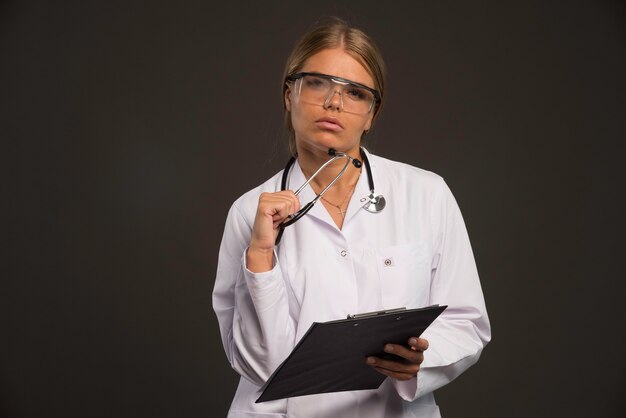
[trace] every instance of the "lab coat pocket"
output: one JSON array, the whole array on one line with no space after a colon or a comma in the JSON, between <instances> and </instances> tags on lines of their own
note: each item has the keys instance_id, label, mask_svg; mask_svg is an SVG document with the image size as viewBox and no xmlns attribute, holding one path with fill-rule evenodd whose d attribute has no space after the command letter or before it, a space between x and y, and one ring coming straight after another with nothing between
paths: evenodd
<instances>
[{"instance_id":1,"label":"lab coat pocket","mask_svg":"<svg viewBox=\"0 0 626 418\"><path fill-rule=\"evenodd\" d=\"M402 307L414 308L428 305L430 290L430 259L427 245L423 241L378 249L376 258L382 294L382 305L387 309Z\"/></svg>"}]
</instances>

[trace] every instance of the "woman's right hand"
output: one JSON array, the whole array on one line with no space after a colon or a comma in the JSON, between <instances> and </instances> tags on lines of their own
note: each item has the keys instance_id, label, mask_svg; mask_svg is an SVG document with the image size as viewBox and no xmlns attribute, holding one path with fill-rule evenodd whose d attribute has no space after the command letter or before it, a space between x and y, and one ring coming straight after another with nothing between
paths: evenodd
<instances>
[{"instance_id":1,"label":"woman's right hand","mask_svg":"<svg viewBox=\"0 0 626 418\"><path fill-rule=\"evenodd\" d=\"M270 193L262 193L260 196L252 232L252 236L246 257L247 267L250 271L257 273L271 270L273 267L273 256L274 246L281 224L286 220L289 215L297 212L300 208L300 202L296 195L290 190Z\"/></svg>"}]
</instances>

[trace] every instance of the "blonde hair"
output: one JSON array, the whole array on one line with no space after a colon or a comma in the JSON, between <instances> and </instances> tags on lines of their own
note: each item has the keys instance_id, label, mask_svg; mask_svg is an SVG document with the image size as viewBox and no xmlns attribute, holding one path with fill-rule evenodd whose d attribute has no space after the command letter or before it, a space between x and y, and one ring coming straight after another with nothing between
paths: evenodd
<instances>
[{"instance_id":1,"label":"blonde hair","mask_svg":"<svg viewBox=\"0 0 626 418\"><path fill-rule=\"evenodd\" d=\"M286 83L287 77L300 71L310 57L323 50L341 47L346 52L362 64L372 77L374 82L374 88L380 92L381 100L374 108L373 121L380 111L384 100L386 69L384 61L378 48L370 37L361 30L351 27L344 21L338 18L332 18L329 22L319 25L307 33L298 41L287 60L283 76L282 96L284 101L285 93L288 87ZM291 113L285 108L284 122L289 134L288 140L289 148L292 155L296 155L295 135L291 120Z\"/></svg>"}]
</instances>

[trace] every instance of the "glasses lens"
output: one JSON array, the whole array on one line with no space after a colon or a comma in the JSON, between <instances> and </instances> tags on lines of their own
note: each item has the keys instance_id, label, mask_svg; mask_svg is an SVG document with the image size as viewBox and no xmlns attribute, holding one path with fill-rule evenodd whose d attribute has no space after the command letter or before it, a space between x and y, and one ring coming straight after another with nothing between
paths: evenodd
<instances>
[{"instance_id":1,"label":"glasses lens","mask_svg":"<svg viewBox=\"0 0 626 418\"><path fill-rule=\"evenodd\" d=\"M333 79L329 77L318 76L309 74L303 76L300 80L300 84L299 92L301 101L309 104L325 106L335 100L339 100L342 105L342 110L349 113L366 114L370 112L375 99L373 93L368 90L351 83ZM335 97L338 93L340 97Z\"/></svg>"}]
</instances>

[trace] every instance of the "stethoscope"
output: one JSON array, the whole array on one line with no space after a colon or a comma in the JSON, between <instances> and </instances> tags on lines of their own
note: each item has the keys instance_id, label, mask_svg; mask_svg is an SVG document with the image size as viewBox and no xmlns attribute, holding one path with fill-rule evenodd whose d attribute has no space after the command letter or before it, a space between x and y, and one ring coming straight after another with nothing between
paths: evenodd
<instances>
[{"instance_id":1,"label":"stethoscope","mask_svg":"<svg viewBox=\"0 0 626 418\"><path fill-rule=\"evenodd\" d=\"M375 193L374 182L368 157L361 146L360 153L363 165L359 159L354 158L343 152L339 152L332 148L328 150L328 154L331 158L327 161L304 183L294 192L296 196L326 167L337 159L345 158L346 162L343 168L331 182L312 200L295 213L290 215L287 220L280 225L280 229L275 242L276 246L280 241L285 227L290 226L304 216L326 192L329 189L339 180L351 163L357 168L365 165L368 178L368 184L370 191L363 208L370 213L379 213L386 207L386 201L383 195ZM290 171L296 160L295 156L290 158L282 174L281 187L281 191L287 190L287 184Z\"/></svg>"}]
</instances>

